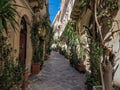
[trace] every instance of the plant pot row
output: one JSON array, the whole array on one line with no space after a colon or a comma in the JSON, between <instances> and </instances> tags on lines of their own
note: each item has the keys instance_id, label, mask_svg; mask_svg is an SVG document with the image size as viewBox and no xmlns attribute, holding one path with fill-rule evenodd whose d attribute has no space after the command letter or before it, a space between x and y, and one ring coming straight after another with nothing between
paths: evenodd
<instances>
[{"instance_id":1,"label":"plant pot row","mask_svg":"<svg viewBox=\"0 0 120 90\"><path fill-rule=\"evenodd\" d=\"M42 68L43 64L44 60L46 60L48 60L48 54L45 54L44 59L43 61L43 59L42 58L40 62L38 59L35 63L34 60L31 67L31 73L34 74L38 74Z\"/></svg>"},{"instance_id":2,"label":"plant pot row","mask_svg":"<svg viewBox=\"0 0 120 90\"><path fill-rule=\"evenodd\" d=\"M42 62L35 62L33 63L32 64L31 73L34 74L38 74L42 68Z\"/></svg>"},{"instance_id":3,"label":"plant pot row","mask_svg":"<svg viewBox=\"0 0 120 90\"><path fill-rule=\"evenodd\" d=\"M81 63L82 64L77 63L79 64L72 64L70 63L71 66L75 68L75 69L81 73L85 73L86 71L86 66L85 65Z\"/></svg>"},{"instance_id":4,"label":"plant pot row","mask_svg":"<svg viewBox=\"0 0 120 90\"><path fill-rule=\"evenodd\" d=\"M48 56L47 53L44 57L44 60L48 60Z\"/></svg>"},{"instance_id":5,"label":"plant pot row","mask_svg":"<svg viewBox=\"0 0 120 90\"><path fill-rule=\"evenodd\" d=\"M70 59L71 57L71 55L66 55L65 58Z\"/></svg>"}]
</instances>

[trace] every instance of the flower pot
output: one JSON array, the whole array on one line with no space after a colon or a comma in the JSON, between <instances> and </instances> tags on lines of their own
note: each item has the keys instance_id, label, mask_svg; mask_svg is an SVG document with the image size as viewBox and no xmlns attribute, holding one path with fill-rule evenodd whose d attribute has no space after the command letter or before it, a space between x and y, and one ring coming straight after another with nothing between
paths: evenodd
<instances>
[{"instance_id":1,"label":"flower pot","mask_svg":"<svg viewBox=\"0 0 120 90\"><path fill-rule=\"evenodd\" d=\"M98 86L93 86L93 90L102 90L102 86L100 85Z\"/></svg>"},{"instance_id":2,"label":"flower pot","mask_svg":"<svg viewBox=\"0 0 120 90\"><path fill-rule=\"evenodd\" d=\"M66 55L66 58L69 59L72 57L70 55Z\"/></svg>"},{"instance_id":3,"label":"flower pot","mask_svg":"<svg viewBox=\"0 0 120 90\"><path fill-rule=\"evenodd\" d=\"M21 85L12 85L14 86L9 89L12 90L21 90L21 88L22 90Z\"/></svg>"},{"instance_id":4,"label":"flower pot","mask_svg":"<svg viewBox=\"0 0 120 90\"><path fill-rule=\"evenodd\" d=\"M31 70L32 74L38 74L40 71L41 66L40 68L41 64L40 62L34 62L36 63L32 63L32 69Z\"/></svg>"},{"instance_id":5,"label":"flower pot","mask_svg":"<svg viewBox=\"0 0 120 90\"><path fill-rule=\"evenodd\" d=\"M24 78L22 86L22 90L26 90L28 86L29 76L28 71L24 71L26 72L23 72L23 78Z\"/></svg>"},{"instance_id":6,"label":"flower pot","mask_svg":"<svg viewBox=\"0 0 120 90\"><path fill-rule=\"evenodd\" d=\"M44 58L44 60L48 60L48 55L45 55Z\"/></svg>"},{"instance_id":7,"label":"flower pot","mask_svg":"<svg viewBox=\"0 0 120 90\"><path fill-rule=\"evenodd\" d=\"M79 64L79 71L85 73L86 69L86 66L83 64Z\"/></svg>"}]
</instances>

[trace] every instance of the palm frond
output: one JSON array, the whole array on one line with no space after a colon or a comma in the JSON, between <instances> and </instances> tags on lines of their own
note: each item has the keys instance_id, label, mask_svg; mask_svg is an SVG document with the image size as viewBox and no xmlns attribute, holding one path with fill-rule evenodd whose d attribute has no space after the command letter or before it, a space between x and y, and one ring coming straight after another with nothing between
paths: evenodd
<instances>
[{"instance_id":1,"label":"palm frond","mask_svg":"<svg viewBox=\"0 0 120 90\"><path fill-rule=\"evenodd\" d=\"M19 7L17 6L21 7L19 5L13 4L11 3L13 2L17 2L14 0L0 0L0 31L1 33L3 29L4 32L4 29L7 34L8 32L8 26L7 28L8 21L12 27L15 32L16 28L16 25L19 25L15 19L15 15L18 15L19 16L18 12L17 12L15 7Z\"/></svg>"},{"instance_id":2,"label":"palm frond","mask_svg":"<svg viewBox=\"0 0 120 90\"><path fill-rule=\"evenodd\" d=\"M7 22L5 18L2 18L2 24L4 28L6 33L8 33L8 31Z\"/></svg>"},{"instance_id":3,"label":"palm frond","mask_svg":"<svg viewBox=\"0 0 120 90\"><path fill-rule=\"evenodd\" d=\"M0 34L2 29L3 29L2 20L0 17Z\"/></svg>"}]
</instances>

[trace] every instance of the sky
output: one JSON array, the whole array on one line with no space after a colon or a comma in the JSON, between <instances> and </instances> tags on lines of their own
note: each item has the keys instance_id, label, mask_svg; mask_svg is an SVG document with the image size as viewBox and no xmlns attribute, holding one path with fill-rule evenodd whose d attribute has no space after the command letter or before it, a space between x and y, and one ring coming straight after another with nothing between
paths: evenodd
<instances>
[{"instance_id":1,"label":"sky","mask_svg":"<svg viewBox=\"0 0 120 90\"><path fill-rule=\"evenodd\" d=\"M60 0L48 0L49 2L49 9L50 19L52 23L57 13L60 8Z\"/></svg>"}]
</instances>

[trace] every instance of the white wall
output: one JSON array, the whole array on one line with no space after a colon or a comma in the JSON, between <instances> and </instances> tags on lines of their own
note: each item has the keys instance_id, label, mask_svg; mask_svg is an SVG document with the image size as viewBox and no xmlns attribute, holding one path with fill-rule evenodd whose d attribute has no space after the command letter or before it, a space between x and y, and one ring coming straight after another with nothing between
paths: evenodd
<instances>
[{"instance_id":1,"label":"white wall","mask_svg":"<svg viewBox=\"0 0 120 90\"><path fill-rule=\"evenodd\" d=\"M68 4L66 8L64 6L65 5L65 0L62 0L62 3L61 3L61 8L60 8L60 11L61 13L59 13L60 15L59 19L58 18L55 18L55 19L58 19L56 22L54 22L54 25L53 25L54 26L53 28L54 28L54 30L57 30L57 32L55 32L55 34L54 34L54 39L57 39L59 36L61 36L61 35L64 30L69 20L70 20L70 15L71 15L72 10L75 0L66 0L69 1ZM61 26L59 29L58 26ZM64 12L64 11L66 11ZM55 21L55 20L54 21Z\"/></svg>"},{"instance_id":2,"label":"white wall","mask_svg":"<svg viewBox=\"0 0 120 90\"><path fill-rule=\"evenodd\" d=\"M115 54L115 63L114 70L118 64L119 66L117 70L114 75L113 80L113 84L114 84L120 87L120 31L119 31L115 33L114 34L112 38L111 36L112 40L110 42L106 43L106 46L111 47L112 47L113 51ZM113 21L112 29L113 27L113 31L119 30L120 28L120 8L114 20L116 21L114 23ZM110 34L109 32L108 35Z\"/></svg>"}]
</instances>

